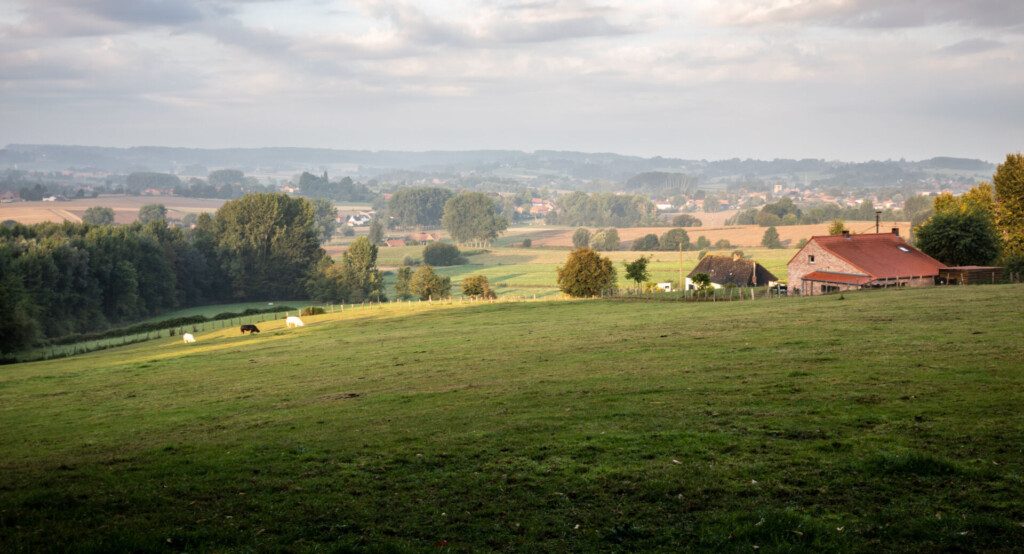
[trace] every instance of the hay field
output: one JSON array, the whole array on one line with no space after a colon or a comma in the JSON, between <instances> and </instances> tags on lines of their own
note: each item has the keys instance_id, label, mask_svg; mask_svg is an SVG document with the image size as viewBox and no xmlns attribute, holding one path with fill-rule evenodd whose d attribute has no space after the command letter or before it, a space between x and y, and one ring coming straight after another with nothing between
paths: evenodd
<instances>
[{"instance_id":1,"label":"hay field","mask_svg":"<svg viewBox=\"0 0 1024 554\"><path fill-rule=\"evenodd\" d=\"M45 222L61 222L65 221L80 222L82 216L88 208L96 206L109 207L115 211L115 223L130 223L136 221L139 208L148 204L163 204L167 209L169 219L180 219L189 213L214 212L226 201L221 199L207 199L161 196L101 196L96 198L87 198L56 202L25 202L5 204L0 205L0 220L14 220L24 224L31 224Z\"/></svg>"},{"instance_id":2,"label":"hay field","mask_svg":"<svg viewBox=\"0 0 1024 554\"><path fill-rule=\"evenodd\" d=\"M549 226L530 226L510 229L500 240L501 244L513 244L530 237L534 247L545 247L568 248L572 246L572 237L575 227ZM759 247L766 228L754 225L710 227L685 227L692 243L700 236L704 236L713 243L723 239L738 247ZM827 235L829 223L783 226L776 227L783 242L789 240L794 247L800 240L819 235ZM650 233L660 235L675 227L633 227L631 228L619 228L618 232L624 248L629 248L630 242ZM875 229L875 222L863 221L847 221L847 228L856 233L873 233ZM893 227L899 227L901 236L909 236L910 222L882 221L881 228L884 233Z\"/></svg>"}]
</instances>

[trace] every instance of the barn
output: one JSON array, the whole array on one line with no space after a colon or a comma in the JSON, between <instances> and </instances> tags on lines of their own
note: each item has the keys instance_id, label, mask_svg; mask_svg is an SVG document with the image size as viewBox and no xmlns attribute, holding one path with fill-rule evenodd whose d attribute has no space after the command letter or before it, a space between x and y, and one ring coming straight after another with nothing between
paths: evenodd
<instances>
[{"instance_id":1,"label":"barn","mask_svg":"<svg viewBox=\"0 0 1024 554\"><path fill-rule=\"evenodd\" d=\"M690 272L686 279L685 288L690 291L694 288L693 279L695 275L703 273L709 276L713 287L720 288L729 285L744 287L773 285L778 281L777 277L757 262L735 254L731 256L706 255L698 263L694 270Z\"/></svg>"},{"instance_id":2,"label":"barn","mask_svg":"<svg viewBox=\"0 0 1024 554\"><path fill-rule=\"evenodd\" d=\"M893 228L891 233L853 234L845 232L841 235L812 237L787 264L790 294L815 295L854 289L899 286L932 286L947 266L915 248L900 237L898 228Z\"/></svg>"}]
</instances>

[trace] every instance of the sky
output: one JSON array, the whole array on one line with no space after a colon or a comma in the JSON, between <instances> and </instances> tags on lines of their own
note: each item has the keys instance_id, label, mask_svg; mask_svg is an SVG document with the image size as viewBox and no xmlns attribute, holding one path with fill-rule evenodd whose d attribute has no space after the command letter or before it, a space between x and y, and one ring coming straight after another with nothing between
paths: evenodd
<instances>
[{"instance_id":1,"label":"sky","mask_svg":"<svg viewBox=\"0 0 1024 554\"><path fill-rule=\"evenodd\" d=\"M1009 152L1024 151L1024 0L565 0L334 1L319 0L0 0L0 142L130 146L242 147L291 146L376 150L558 149L700 159L742 158L921 159L943 155L999 161Z\"/></svg>"}]
</instances>

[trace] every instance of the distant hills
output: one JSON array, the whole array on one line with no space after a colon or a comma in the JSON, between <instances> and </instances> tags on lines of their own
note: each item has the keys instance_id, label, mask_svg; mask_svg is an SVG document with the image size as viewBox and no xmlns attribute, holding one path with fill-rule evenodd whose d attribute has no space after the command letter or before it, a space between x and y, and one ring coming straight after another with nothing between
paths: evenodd
<instances>
[{"instance_id":1,"label":"distant hills","mask_svg":"<svg viewBox=\"0 0 1024 554\"><path fill-rule=\"evenodd\" d=\"M0 168L46 171L74 170L125 173L136 171L154 171L193 175L220 168L241 169L247 173L286 174L304 171L324 171L364 178L374 178L396 172L415 172L420 175L458 175L473 174L522 179L547 178L612 182L626 185L661 181L706 184L760 180L804 181L827 185L831 183L866 186L888 185L924 179L931 175L958 176L968 180L992 175L994 164L982 160L946 157L917 161L894 161L846 162L815 159L777 159L773 160L733 159L712 161L657 157L647 158L617 154L543 150L528 152L511 150L441 151L378 151L283 147L208 149L148 146L124 148L60 145L11 144L0 150Z\"/></svg>"}]
</instances>

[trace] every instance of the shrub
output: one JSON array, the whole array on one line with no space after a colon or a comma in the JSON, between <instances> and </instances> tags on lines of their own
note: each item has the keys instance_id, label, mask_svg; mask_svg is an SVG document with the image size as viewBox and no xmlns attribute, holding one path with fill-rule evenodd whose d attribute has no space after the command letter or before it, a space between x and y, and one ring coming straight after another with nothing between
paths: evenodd
<instances>
[{"instance_id":1,"label":"shrub","mask_svg":"<svg viewBox=\"0 0 1024 554\"><path fill-rule=\"evenodd\" d=\"M317 306L310 306L303 308L300 312L300 316L306 316L321 315L326 313L323 307Z\"/></svg>"},{"instance_id":2,"label":"shrub","mask_svg":"<svg viewBox=\"0 0 1024 554\"><path fill-rule=\"evenodd\" d=\"M663 234L659 240L660 246L662 250L671 251L679 250L681 245L682 250L688 250L690 247L690 242L688 234L684 229L679 228L670 230Z\"/></svg>"},{"instance_id":3,"label":"shrub","mask_svg":"<svg viewBox=\"0 0 1024 554\"><path fill-rule=\"evenodd\" d=\"M463 296L468 296L472 298L496 298L496 294L491 290L487 276L481 275L475 275L464 278L461 284L462 292Z\"/></svg>"},{"instance_id":4,"label":"shrub","mask_svg":"<svg viewBox=\"0 0 1024 554\"><path fill-rule=\"evenodd\" d=\"M584 248L589 246L590 242L591 234L589 230L585 228L578 228L573 234L572 238L573 246L576 248Z\"/></svg>"},{"instance_id":5,"label":"shrub","mask_svg":"<svg viewBox=\"0 0 1024 554\"><path fill-rule=\"evenodd\" d=\"M342 231L342 235L346 237L350 237L355 236L355 230L354 228L347 225L345 225Z\"/></svg>"},{"instance_id":6,"label":"shrub","mask_svg":"<svg viewBox=\"0 0 1024 554\"><path fill-rule=\"evenodd\" d=\"M659 249L659 241L657 235L653 234L648 234L635 240L632 245L632 250L637 251L651 251Z\"/></svg>"},{"instance_id":7,"label":"shrub","mask_svg":"<svg viewBox=\"0 0 1024 554\"><path fill-rule=\"evenodd\" d=\"M616 272L614 266L609 258L600 256L596 251L589 248L582 248L572 251L564 265L559 267L557 271L559 287L562 292L574 297L589 297L615 290Z\"/></svg>"},{"instance_id":8,"label":"shrub","mask_svg":"<svg viewBox=\"0 0 1024 554\"><path fill-rule=\"evenodd\" d=\"M691 279L695 289L701 291L708 290L712 288L710 277L707 273L698 273Z\"/></svg>"},{"instance_id":9,"label":"shrub","mask_svg":"<svg viewBox=\"0 0 1024 554\"><path fill-rule=\"evenodd\" d=\"M532 246L532 240L529 238L527 238L522 241L522 247L525 248L531 248Z\"/></svg>"},{"instance_id":10,"label":"shrub","mask_svg":"<svg viewBox=\"0 0 1024 554\"><path fill-rule=\"evenodd\" d=\"M689 214L681 214L674 217L672 221L672 225L678 227L698 227L702 226L702 221L694 216Z\"/></svg>"},{"instance_id":11,"label":"shrub","mask_svg":"<svg viewBox=\"0 0 1024 554\"><path fill-rule=\"evenodd\" d=\"M450 296L451 282L449 277L443 277L437 274L430 265L425 264L420 266L412 275L410 279L409 286L410 292L424 300L431 299L439 299Z\"/></svg>"},{"instance_id":12,"label":"shrub","mask_svg":"<svg viewBox=\"0 0 1024 554\"><path fill-rule=\"evenodd\" d=\"M724 239L720 239L713 244L716 249L726 249L733 248L731 244L728 240Z\"/></svg>"},{"instance_id":13,"label":"shrub","mask_svg":"<svg viewBox=\"0 0 1024 554\"><path fill-rule=\"evenodd\" d=\"M405 256L402 261L402 266L417 266L421 264L421 260L414 258L411 256Z\"/></svg>"},{"instance_id":14,"label":"shrub","mask_svg":"<svg viewBox=\"0 0 1024 554\"><path fill-rule=\"evenodd\" d=\"M606 251L619 249L620 241L617 230L613 228L608 229L600 230L593 234L590 239L590 247L596 250L601 250Z\"/></svg>"},{"instance_id":15,"label":"shrub","mask_svg":"<svg viewBox=\"0 0 1024 554\"><path fill-rule=\"evenodd\" d=\"M449 266L465 264L467 261L461 254L460 250L455 245L439 242L433 242L425 247L423 251L423 259L424 263L432 266Z\"/></svg>"}]
</instances>

